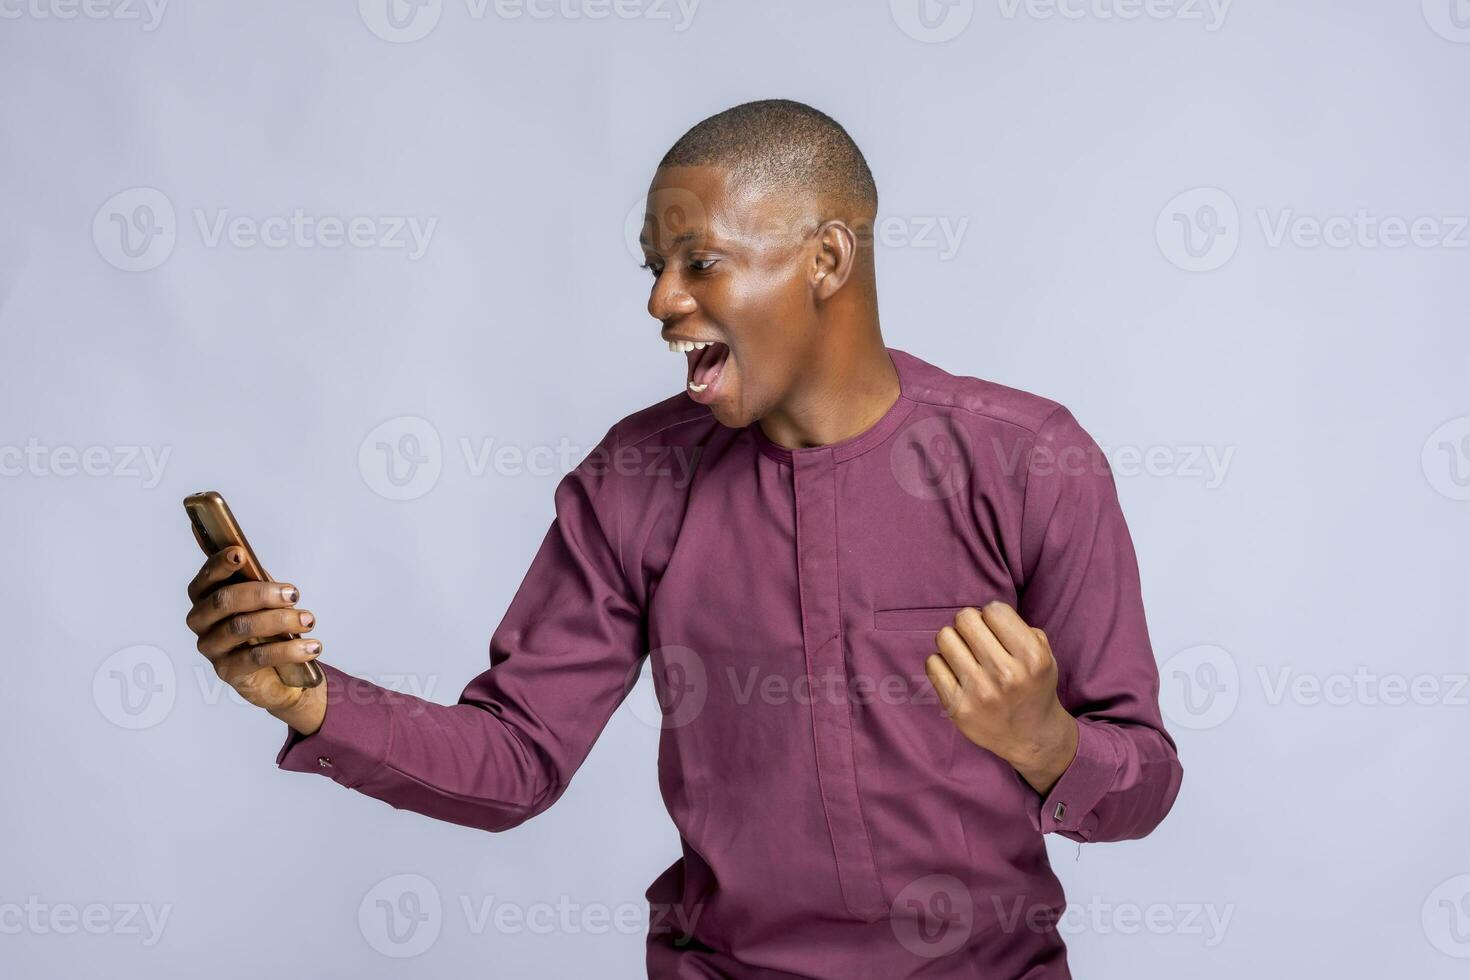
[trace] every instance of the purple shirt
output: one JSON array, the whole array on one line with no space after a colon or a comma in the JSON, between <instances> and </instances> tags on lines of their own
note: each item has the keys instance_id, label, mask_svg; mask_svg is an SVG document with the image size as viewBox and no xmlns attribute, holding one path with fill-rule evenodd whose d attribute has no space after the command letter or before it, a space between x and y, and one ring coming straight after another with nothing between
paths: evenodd
<instances>
[{"instance_id":1,"label":"purple shirt","mask_svg":"<svg viewBox=\"0 0 1470 980\"><path fill-rule=\"evenodd\" d=\"M648 888L650 977L1068 978L1058 920L1066 904L1043 843L1044 832L1089 842L1142 838L1169 813L1183 771L1158 709L1159 679L1145 621L1134 552L1105 457L1066 408L1050 400L975 378L956 376L891 347L902 395L869 430L831 445L791 450L773 444L756 424L731 430L682 393L622 419L555 490L555 518L489 646L490 668L470 681L456 705L441 705L379 687L326 664L329 706L321 730L306 738L291 731L276 761L283 769L319 773L395 807L492 832L512 828L556 802L648 658L664 715L658 765L661 794L682 838L683 856ZM923 670L937 633L961 608L1001 599L1046 633L1059 667L1059 700L1080 723L1077 756L1043 799L1006 761L968 741L944 714Z\"/></svg>"}]
</instances>

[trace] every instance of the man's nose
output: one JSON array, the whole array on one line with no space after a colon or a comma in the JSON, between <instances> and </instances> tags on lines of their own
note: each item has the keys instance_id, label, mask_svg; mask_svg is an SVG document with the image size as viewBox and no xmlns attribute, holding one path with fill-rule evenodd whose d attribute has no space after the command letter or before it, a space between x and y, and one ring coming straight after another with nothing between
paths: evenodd
<instances>
[{"instance_id":1,"label":"man's nose","mask_svg":"<svg viewBox=\"0 0 1470 980\"><path fill-rule=\"evenodd\" d=\"M652 317L666 324L670 321L690 314L695 311L696 305L693 298L677 276L666 270L655 282L648 303L648 311Z\"/></svg>"}]
</instances>

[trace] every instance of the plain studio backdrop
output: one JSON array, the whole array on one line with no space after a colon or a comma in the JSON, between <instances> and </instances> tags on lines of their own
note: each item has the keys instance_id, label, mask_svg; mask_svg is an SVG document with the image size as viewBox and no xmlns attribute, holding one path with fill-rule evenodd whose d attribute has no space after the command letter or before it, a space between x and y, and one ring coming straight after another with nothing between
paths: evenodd
<instances>
[{"instance_id":1,"label":"plain studio backdrop","mask_svg":"<svg viewBox=\"0 0 1470 980\"><path fill-rule=\"evenodd\" d=\"M487 664L487 643L551 519L553 486L618 418L681 390L684 363L661 344L629 231L658 158L695 121L741 101L785 96L830 112L863 148L880 188L879 296L887 342L943 366L1064 402L1108 453L1138 553L1167 723L1187 773L1174 810L1146 840L1099 844L1047 841L1072 907L1062 925L1078 977L1463 976L1470 953L1465 606L1470 530L1470 343L1467 339L1470 5L1454 0L829 2L457 0L222 3L0 0L0 545L5 556L0 969L7 977L642 976L647 885L679 852L657 790L648 671L557 806L501 836L435 822L273 765L286 728L223 690L185 629L185 586L201 561L179 499L207 487L226 493L270 572L299 585L332 664L446 704Z\"/></svg>"}]
</instances>

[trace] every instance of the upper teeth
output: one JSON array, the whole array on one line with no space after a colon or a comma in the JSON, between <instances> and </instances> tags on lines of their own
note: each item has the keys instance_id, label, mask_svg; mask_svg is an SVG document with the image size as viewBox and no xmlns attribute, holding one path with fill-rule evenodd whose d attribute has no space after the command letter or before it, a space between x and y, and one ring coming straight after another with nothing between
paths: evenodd
<instances>
[{"instance_id":1,"label":"upper teeth","mask_svg":"<svg viewBox=\"0 0 1470 980\"><path fill-rule=\"evenodd\" d=\"M712 346L713 342L698 342L678 340L667 341L669 350L673 352L686 352Z\"/></svg>"}]
</instances>

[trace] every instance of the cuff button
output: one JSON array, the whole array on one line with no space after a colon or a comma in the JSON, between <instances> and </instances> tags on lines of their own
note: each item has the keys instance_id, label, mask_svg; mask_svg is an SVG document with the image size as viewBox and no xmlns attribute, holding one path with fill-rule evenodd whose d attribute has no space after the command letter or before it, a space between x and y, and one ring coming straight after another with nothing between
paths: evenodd
<instances>
[{"instance_id":1,"label":"cuff button","mask_svg":"<svg viewBox=\"0 0 1470 980\"><path fill-rule=\"evenodd\" d=\"M319 765L323 768L332 768L332 763L329 757L319 757L318 760Z\"/></svg>"},{"instance_id":2,"label":"cuff button","mask_svg":"<svg viewBox=\"0 0 1470 980\"><path fill-rule=\"evenodd\" d=\"M1059 802L1054 809L1053 818L1054 819L1059 821L1063 819L1065 814L1065 803Z\"/></svg>"}]
</instances>

